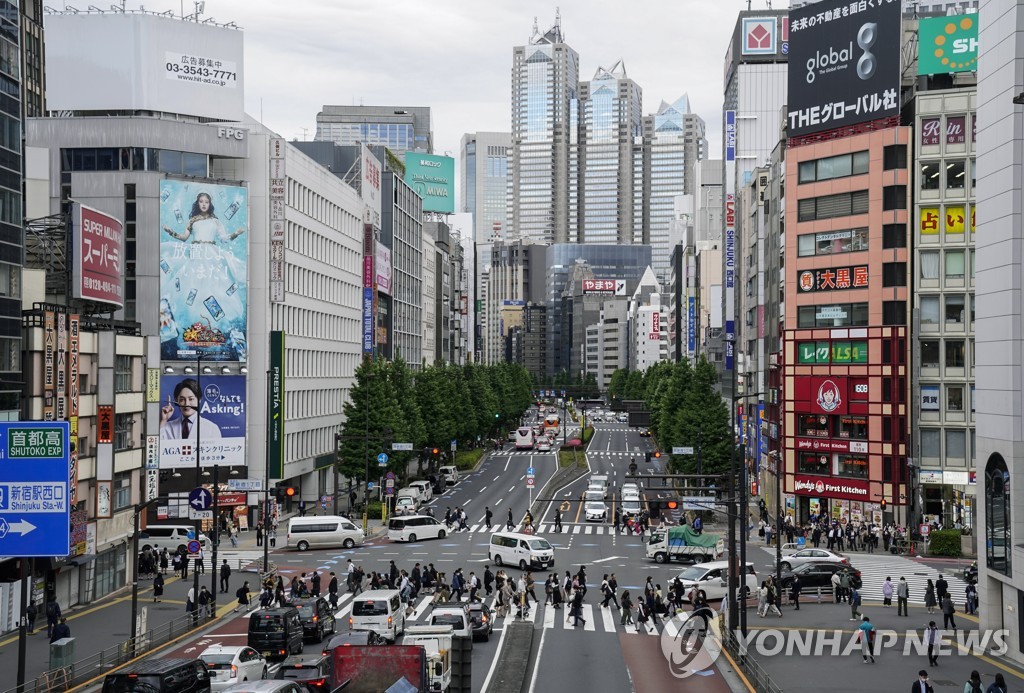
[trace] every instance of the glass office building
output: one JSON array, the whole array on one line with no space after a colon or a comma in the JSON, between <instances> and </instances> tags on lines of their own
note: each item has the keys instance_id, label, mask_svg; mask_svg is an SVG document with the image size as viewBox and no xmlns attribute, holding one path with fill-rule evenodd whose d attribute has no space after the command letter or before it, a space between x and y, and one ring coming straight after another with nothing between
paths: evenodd
<instances>
[{"instance_id":1,"label":"glass office building","mask_svg":"<svg viewBox=\"0 0 1024 693\"><path fill-rule=\"evenodd\" d=\"M400 158L407 151L433 153L432 145L431 114L429 107L355 106L325 105L316 118L317 128L315 139L319 141L330 141L340 145L352 145L362 143L370 146L379 145L385 146Z\"/></svg>"}]
</instances>

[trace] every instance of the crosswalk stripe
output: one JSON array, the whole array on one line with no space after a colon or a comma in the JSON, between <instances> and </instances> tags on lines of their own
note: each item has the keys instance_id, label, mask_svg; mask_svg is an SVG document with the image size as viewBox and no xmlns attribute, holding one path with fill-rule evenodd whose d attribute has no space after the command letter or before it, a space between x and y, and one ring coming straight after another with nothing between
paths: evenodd
<instances>
[{"instance_id":1,"label":"crosswalk stripe","mask_svg":"<svg viewBox=\"0 0 1024 693\"><path fill-rule=\"evenodd\" d=\"M552 608L545 608L543 622L543 627L547 629L554 628L555 624L555 620L556 610Z\"/></svg>"},{"instance_id":2,"label":"crosswalk stripe","mask_svg":"<svg viewBox=\"0 0 1024 693\"><path fill-rule=\"evenodd\" d=\"M595 631L596 627L594 622L593 607L589 604L583 604L581 610L581 614L584 621L583 627L585 631Z\"/></svg>"},{"instance_id":3,"label":"crosswalk stripe","mask_svg":"<svg viewBox=\"0 0 1024 693\"><path fill-rule=\"evenodd\" d=\"M658 633L657 629L653 622L653 617L647 621L643 626L645 628L648 635L657 635Z\"/></svg>"},{"instance_id":4,"label":"crosswalk stripe","mask_svg":"<svg viewBox=\"0 0 1024 693\"><path fill-rule=\"evenodd\" d=\"M601 613L604 630L607 632L611 632L616 630L611 607L603 608L599 606L598 609Z\"/></svg>"},{"instance_id":5,"label":"crosswalk stripe","mask_svg":"<svg viewBox=\"0 0 1024 693\"><path fill-rule=\"evenodd\" d=\"M591 534L593 530L593 526L588 525L584 527L584 534Z\"/></svg>"},{"instance_id":6,"label":"crosswalk stripe","mask_svg":"<svg viewBox=\"0 0 1024 693\"><path fill-rule=\"evenodd\" d=\"M407 620L417 621L424 613L432 600L432 596L426 596L420 600L413 613Z\"/></svg>"},{"instance_id":7,"label":"crosswalk stripe","mask_svg":"<svg viewBox=\"0 0 1024 693\"><path fill-rule=\"evenodd\" d=\"M476 532L483 528L483 525L479 524L475 524L470 527L470 531L475 533Z\"/></svg>"},{"instance_id":8,"label":"crosswalk stripe","mask_svg":"<svg viewBox=\"0 0 1024 693\"><path fill-rule=\"evenodd\" d=\"M572 533L575 534L579 534L580 532L580 527L581 526L577 525L573 527Z\"/></svg>"}]
</instances>

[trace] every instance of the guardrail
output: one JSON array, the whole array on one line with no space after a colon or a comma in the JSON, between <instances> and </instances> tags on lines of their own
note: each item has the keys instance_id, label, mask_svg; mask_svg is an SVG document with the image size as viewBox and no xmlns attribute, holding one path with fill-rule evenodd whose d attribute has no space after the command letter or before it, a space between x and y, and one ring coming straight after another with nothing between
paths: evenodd
<instances>
[{"instance_id":1,"label":"guardrail","mask_svg":"<svg viewBox=\"0 0 1024 693\"><path fill-rule=\"evenodd\" d=\"M92 679L103 675L193 630L200 628L213 620L212 613L197 619L190 615L183 616L149 630L138 638L138 643L133 643L131 638L65 666L47 671L35 679L27 681L22 689L26 693L48 693L56 691L67 691ZM0 693L18 693L19 688L15 686Z\"/></svg>"},{"instance_id":2,"label":"guardrail","mask_svg":"<svg viewBox=\"0 0 1024 693\"><path fill-rule=\"evenodd\" d=\"M748 680L751 686L759 693L783 693L783 689L774 683L769 676L753 657L741 652L739 643L727 628L723 632L722 643Z\"/></svg>"}]
</instances>

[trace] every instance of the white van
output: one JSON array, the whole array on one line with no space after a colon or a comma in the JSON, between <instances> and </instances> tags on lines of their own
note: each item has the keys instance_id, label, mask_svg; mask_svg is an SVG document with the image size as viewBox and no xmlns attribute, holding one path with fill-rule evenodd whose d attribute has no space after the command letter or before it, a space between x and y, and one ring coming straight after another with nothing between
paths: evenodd
<instances>
[{"instance_id":1,"label":"white van","mask_svg":"<svg viewBox=\"0 0 1024 693\"><path fill-rule=\"evenodd\" d=\"M388 523L388 539L393 542L400 541L416 541L420 539L434 538L443 539L446 535L446 525L430 516L424 515L413 515L411 516L392 516Z\"/></svg>"},{"instance_id":2,"label":"white van","mask_svg":"<svg viewBox=\"0 0 1024 693\"><path fill-rule=\"evenodd\" d=\"M336 516L309 516L290 518L286 540L287 546L302 551L322 547L342 547L346 549L350 549L363 543L365 536L362 530L347 518Z\"/></svg>"},{"instance_id":3,"label":"white van","mask_svg":"<svg viewBox=\"0 0 1024 693\"><path fill-rule=\"evenodd\" d=\"M393 514L397 516L406 515L417 515L419 506L415 498L410 495L404 495L396 498L394 507Z\"/></svg>"},{"instance_id":4,"label":"white van","mask_svg":"<svg viewBox=\"0 0 1024 693\"><path fill-rule=\"evenodd\" d=\"M422 494L420 488L410 485L410 486L399 488L395 494L396 498L409 497L413 499L418 504L425 502L425 499Z\"/></svg>"},{"instance_id":5,"label":"white van","mask_svg":"<svg viewBox=\"0 0 1024 693\"><path fill-rule=\"evenodd\" d=\"M492 534L489 549L489 557L497 566L508 565L513 565L525 570L529 568L544 569L554 566L554 559L553 548L547 540L537 536L511 532L497 532Z\"/></svg>"},{"instance_id":6,"label":"white van","mask_svg":"<svg viewBox=\"0 0 1024 693\"><path fill-rule=\"evenodd\" d=\"M195 527L191 525L151 525L145 529L140 531L139 538L139 544L140 551L149 548L160 550L165 548L170 552L187 552L187 545L189 541L195 538ZM208 549L206 536L200 532L199 537L200 544L204 550Z\"/></svg>"},{"instance_id":7,"label":"white van","mask_svg":"<svg viewBox=\"0 0 1024 693\"><path fill-rule=\"evenodd\" d=\"M446 485L454 485L458 482L459 476L457 469L454 465L449 465L445 466L441 466L437 472Z\"/></svg>"},{"instance_id":8,"label":"white van","mask_svg":"<svg viewBox=\"0 0 1024 693\"><path fill-rule=\"evenodd\" d=\"M414 481L409 484L409 488L418 489L420 496L418 500L421 504L432 500L433 496L433 490L430 482L425 480L421 480L419 481Z\"/></svg>"},{"instance_id":9,"label":"white van","mask_svg":"<svg viewBox=\"0 0 1024 693\"><path fill-rule=\"evenodd\" d=\"M351 614L349 620L350 629L354 631L371 631L393 643L397 637L405 632L405 607L397 590L379 589L362 592L353 599Z\"/></svg>"}]
</instances>

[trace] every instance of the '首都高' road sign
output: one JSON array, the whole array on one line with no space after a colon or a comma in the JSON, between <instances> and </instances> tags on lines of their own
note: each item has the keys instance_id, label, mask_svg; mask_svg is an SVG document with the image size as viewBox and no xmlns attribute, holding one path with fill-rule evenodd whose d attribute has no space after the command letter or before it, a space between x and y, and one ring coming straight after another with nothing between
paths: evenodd
<instances>
[{"instance_id":1,"label":"'\u9996\u90fd\u9ad8' road sign","mask_svg":"<svg viewBox=\"0 0 1024 693\"><path fill-rule=\"evenodd\" d=\"M70 469L69 422L11 422L0 424L0 555L22 557L66 556L69 552L70 526L69 487Z\"/></svg>"}]
</instances>

